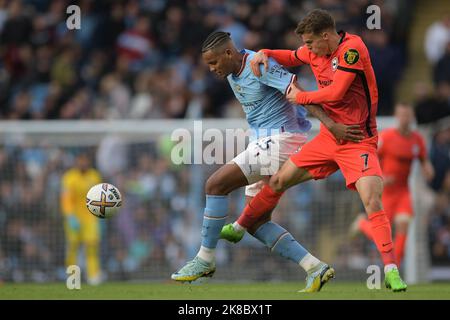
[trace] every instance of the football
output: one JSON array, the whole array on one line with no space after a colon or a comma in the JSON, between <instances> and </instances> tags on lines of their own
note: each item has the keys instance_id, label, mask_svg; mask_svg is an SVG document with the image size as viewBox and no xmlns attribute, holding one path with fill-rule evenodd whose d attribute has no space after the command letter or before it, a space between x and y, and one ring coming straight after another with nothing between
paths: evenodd
<instances>
[{"instance_id":1,"label":"football","mask_svg":"<svg viewBox=\"0 0 450 320\"><path fill-rule=\"evenodd\" d=\"M109 218L117 214L122 204L122 197L117 187L111 184L107 183L102 183L93 186L88 192L86 198L86 205L88 209L91 213L97 217L104 219L105 218Z\"/></svg>"}]
</instances>

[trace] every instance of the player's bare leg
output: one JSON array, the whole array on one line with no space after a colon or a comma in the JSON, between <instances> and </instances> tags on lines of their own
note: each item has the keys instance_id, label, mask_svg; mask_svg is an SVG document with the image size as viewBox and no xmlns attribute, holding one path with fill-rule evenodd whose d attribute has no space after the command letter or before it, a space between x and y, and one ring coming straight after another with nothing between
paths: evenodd
<instances>
[{"instance_id":1,"label":"player's bare leg","mask_svg":"<svg viewBox=\"0 0 450 320\"><path fill-rule=\"evenodd\" d=\"M394 218L395 228L395 236L394 243L396 259L396 263L400 268L404 255L408 231L411 218L411 215L407 213L397 213Z\"/></svg>"},{"instance_id":2,"label":"player's bare leg","mask_svg":"<svg viewBox=\"0 0 450 320\"><path fill-rule=\"evenodd\" d=\"M201 277L209 277L213 275L215 271L215 251L221 230L226 220L228 212L228 194L232 191L248 184L247 179L239 166L234 163L229 163L220 168L207 180L205 188L206 196L206 204L204 212L201 247L196 257L171 276L173 280L184 282L189 281L193 281Z\"/></svg>"},{"instance_id":3,"label":"player's bare leg","mask_svg":"<svg viewBox=\"0 0 450 320\"><path fill-rule=\"evenodd\" d=\"M392 233L390 223L383 209L381 198L383 190L383 185L382 178L377 176L366 176L360 178L355 184L360 196L371 224L372 230L372 236L385 266L385 283L386 287L391 289L395 292L400 291L405 291L407 286L400 277L398 269L395 263L396 262L394 248L392 238Z\"/></svg>"},{"instance_id":4,"label":"player's bare leg","mask_svg":"<svg viewBox=\"0 0 450 320\"><path fill-rule=\"evenodd\" d=\"M293 162L289 159L275 175L269 180L269 184L272 189L276 192L280 193L295 185L305 182L313 178L309 172L306 169L297 167Z\"/></svg>"},{"instance_id":5,"label":"player's bare leg","mask_svg":"<svg viewBox=\"0 0 450 320\"><path fill-rule=\"evenodd\" d=\"M312 179L311 174L306 170L302 168L298 168L289 158L283 165L279 171L270 178L269 183L262 188L262 189L244 209L243 212L237 222L240 226L246 229L253 225L262 215L274 209L285 190L292 186Z\"/></svg>"}]
</instances>

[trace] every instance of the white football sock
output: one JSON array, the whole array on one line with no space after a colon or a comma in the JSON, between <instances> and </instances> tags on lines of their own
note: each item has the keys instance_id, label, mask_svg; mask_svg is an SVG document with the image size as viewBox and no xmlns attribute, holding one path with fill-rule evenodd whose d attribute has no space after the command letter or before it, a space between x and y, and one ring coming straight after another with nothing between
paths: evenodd
<instances>
[{"instance_id":1,"label":"white football sock","mask_svg":"<svg viewBox=\"0 0 450 320\"><path fill-rule=\"evenodd\" d=\"M308 253L300 260L299 265L307 272L319 265L321 262L321 261L309 253Z\"/></svg>"},{"instance_id":2,"label":"white football sock","mask_svg":"<svg viewBox=\"0 0 450 320\"><path fill-rule=\"evenodd\" d=\"M203 246L201 246L199 251L197 255L199 257L203 260L209 263L213 262L215 259L215 249L208 248Z\"/></svg>"},{"instance_id":3,"label":"white football sock","mask_svg":"<svg viewBox=\"0 0 450 320\"><path fill-rule=\"evenodd\" d=\"M239 232L240 231L247 231L245 230L247 229L242 226L236 221L233 224L233 226L234 230Z\"/></svg>"},{"instance_id":4,"label":"white football sock","mask_svg":"<svg viewBox=\"0 0 450 320\"><path fill-rule=\"evenodd\" d=\"M397 269L397 268L396 264L388 264L384 266L384 271L385 273L393 269Z\"/></svg>"}]
</instances>

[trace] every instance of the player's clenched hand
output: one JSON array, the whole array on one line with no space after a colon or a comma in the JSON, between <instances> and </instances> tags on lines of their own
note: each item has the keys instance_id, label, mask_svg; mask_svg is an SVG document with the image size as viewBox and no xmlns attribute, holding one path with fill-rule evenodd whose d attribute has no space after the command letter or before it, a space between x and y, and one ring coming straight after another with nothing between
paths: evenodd
<instances>
[{"instance_id":1,"label":"player's clenched hand","mask_svg":"<svg viewBox=\"0 0 450 320\"><path fill-rule=\"evenodd\" d=\"M359 125L346 125L338 123L333 124L335 125L330 126L329 130L330 130L337 140L343 140L355 142L359 142L364 139L363 131L361 130Z\"/></svg>"},{"instance_id":2,"label":"player's clenched hand","mask_svg":"<svg viewBox=\"0 0 450 320\"><path fill-rule=\"evenodd\" d=\"M255 76L260 77L261 77L260 66L260 64L264 64L265 71L269 70L268 69L268 58L266 54L264 52L260 51L255 54L250 62L251 69Z\"/></svg>"},{"instance_id":3,"label":"player's clenched hand","mask_svg":"<svg viewBox=\"0 0 450 320\"><path fill-rule=\"evenodd\" d=\"M292 83L287 90L286 96L287 100L294 104L297 104L296 99L297 94L302 91L293 83Z\"/></svg>"}]
</instances>

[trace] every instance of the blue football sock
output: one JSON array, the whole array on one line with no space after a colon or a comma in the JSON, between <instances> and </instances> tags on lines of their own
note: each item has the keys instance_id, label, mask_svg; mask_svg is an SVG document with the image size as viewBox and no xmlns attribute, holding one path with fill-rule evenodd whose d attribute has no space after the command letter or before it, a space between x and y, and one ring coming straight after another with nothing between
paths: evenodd
<instances>
[{"instance_id":1,"label":"blue football sock","mask_svg":"<svg viewBox=\"0 0 450 320\"><path fill-rule=\"evenodd\" d=\"M257 231L255 232L254 237L260 241L272 251L277 252L281 256L285 258L289 259L298 264L309 252L295 240L289 232L279 225L273 222L269 221L259 227Z\"/></svg>"},{"instance_id":2,"label":"blue football sock","mask_svg":"<svg viewBox=\"0 0 450 320\"><path fill-rule=\"evenodd\" d=\"M202 239L201 246L211 249L215 249L217 245L220 235L221 230L224 225L225 224L228 212L228 206L229 200L228 195L224 196L206 195L206 204L204 212L203 222L201 236L202 234Z\"/></svg>"}]
</instances>

